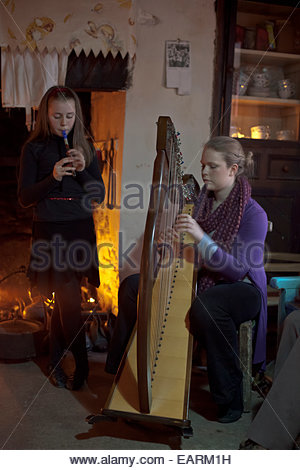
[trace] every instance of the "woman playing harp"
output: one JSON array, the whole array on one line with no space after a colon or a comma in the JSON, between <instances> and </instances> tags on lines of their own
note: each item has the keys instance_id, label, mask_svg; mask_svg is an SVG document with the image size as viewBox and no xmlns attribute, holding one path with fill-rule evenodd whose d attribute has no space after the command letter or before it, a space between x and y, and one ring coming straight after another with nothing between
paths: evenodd
<instances>
[{"instance_id":1,"label":"woman playing harp","mask_svg":"<svg viewBox=\"0 0 300 470\"><path fill-rule=\"evenodd\" d=\"M218 406L218 422L227 423L239 420L243 411L242 386L242 374L238 357L237 332L239 325L247 320L256 319L256 325L254 353L253 363L262 366L265 360L266 317L267 313L266 277L264 269L264 244L267 231L267 217L265 212L251 197L251 188L247 178L253 166L252 155L245 156L243 149L237 140L225 136L212 138L204 147L201 160L204 185L195 204L193 215L181 214L177 216L172 231L172 238L179 238L181 232L188 232L194 240L199 258L199 266L197 285L197 295L189 311L190 330L196 340L200 341L207 351L207 365L210 390L214 400ZM119 295L119 313L109 350L106 365L106 372L115 373L136 320L139 275L135 274L125 279L120 286Z\"/></svg>"}]
</instances>

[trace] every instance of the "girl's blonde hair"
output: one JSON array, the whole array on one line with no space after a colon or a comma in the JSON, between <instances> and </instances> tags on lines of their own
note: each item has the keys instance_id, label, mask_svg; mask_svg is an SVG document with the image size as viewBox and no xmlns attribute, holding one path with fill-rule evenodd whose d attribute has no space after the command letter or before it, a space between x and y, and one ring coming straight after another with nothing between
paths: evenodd
<instances>
[{"instance_id":1,"label":"girl's blonde hair","mask_svg":"<svg viewBox=\"0 0 300 470\"><path fill-rule=\"evenodd\" d=\"M205 145L203 152L208 148L212 149L222 154L226 163L227 167L230 168L233 164L237 164L238 168L236 176L244 175L248 177L252 177L254 170L253 153L249 152L245 155L244 151L239 141L231 137L225 136L219 136L211 138Z\"/></svg>"},{"instance_id":2,"label":"girl's blonde hair","mask_svg":"<svg viewBox=\"0 0 300 470\"><path fill-rule=\"evenodd\" d=\"M91 163L93 156L93 150L85 135L84 128L82 111L80 101L76 93L70 88L66 87L54 86L47 90L42 99L39 106L37 119L35 128L27 140L25 144L32 141L38 141L47 140L51 134L48 118L48 108L50 100L68 101L72 99L75 103L75 112L76 116L73 128L73 147L82 149L87 166Z\"/></svg>"}]
</instances>

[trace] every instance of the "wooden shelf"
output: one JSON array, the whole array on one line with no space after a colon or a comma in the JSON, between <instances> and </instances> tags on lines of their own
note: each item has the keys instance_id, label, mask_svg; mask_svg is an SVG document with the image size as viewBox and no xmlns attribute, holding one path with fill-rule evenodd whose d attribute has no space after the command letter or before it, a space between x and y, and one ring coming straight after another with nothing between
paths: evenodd
<instances>
[{"instance_id":1,"label":"wooden shelf","mask_svg":"<svg viewBox=\"0 0 300 470\"><path fill-rule=\"evenodd\" d=\"M244 104L256 106L265 106L263 105L271 106L284 107L282 108L291 107L300 107L300 100L291 99L287 99L287 100L279 98L263 97L247 96L243 96L233 95L232 97L232 101L240 104Z\"/></svg>"},{"instance_id":2,"label":"wooden shelf","mask_svg":"<svg viewBox=\"0 0 300 470\"><path fill-rule=\"evenodd\" d=\"M257 65L261 64L266 65L283 66L300 63L300 55L298 54L285 53L281 52L266 51L247 49L235 48L235 53L236 55L240 54L242 63L248 63Z\"/></svg>"},{"instance_id":3,"label":"wooden shelf","mask_svg":"<svg viewBox=\"0 0 300 470\"><path fill-rule=\"evenodd\" d=\"M270 16L275 19L277 18L281 19L284 18L288 18L293 11L294 7L287 5L282 5L270 4L261 2L253 1L249 2L249 0L238 0L238 11L240 12L253 14L258 15L262 15L263 17Z\"/></svg>"}]
</instances>

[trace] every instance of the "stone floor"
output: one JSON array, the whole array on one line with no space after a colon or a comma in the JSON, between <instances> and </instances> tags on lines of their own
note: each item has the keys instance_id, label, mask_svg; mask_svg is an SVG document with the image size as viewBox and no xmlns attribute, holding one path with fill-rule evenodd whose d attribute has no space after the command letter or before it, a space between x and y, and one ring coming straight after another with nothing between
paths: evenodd
<instances>
[{"instance_id":1,"label":"stone floor","mask_svg":"<svg viewBox=\"0 0 300 470\"><path fill-rule=\"evenodd\" d=\"M149 450L156 449L164 450L175 449L238 449L240 443L245 437L253 415L261 403L261 399L256 393L252 392L253 413L245 413L239 421L231 424L220 424L215 421L215 406L211 399L208 389L206 372L199 369L193 371L190 398L190 417L193 429L193 436L187 439L182 437L177 430L163 425L121 421L113 422L108 421L90 425L84 419L91 414L98 414L104 405L114 377L104 373L105 353L89 352L90 374L88 383L81 391L71 392L65 389L57 389L50 384L46 376L47 357L43 356L36 360L16 363L0 362L0 407L1 411L0 444L2 449L36 450L41 449L66 449L70 450L81 449L145 449ZM73 364L71 356L67 356L65 366L67 371L71 371Z\"/></svg>"}]
</instances>

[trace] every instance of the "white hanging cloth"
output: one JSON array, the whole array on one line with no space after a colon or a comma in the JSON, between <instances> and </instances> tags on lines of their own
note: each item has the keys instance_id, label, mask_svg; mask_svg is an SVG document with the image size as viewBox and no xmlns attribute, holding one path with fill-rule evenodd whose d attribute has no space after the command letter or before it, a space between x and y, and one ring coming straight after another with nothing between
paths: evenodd
<instances>
[{"instance_id":1,"label":"white hanging cloth","mask_svg":"<svg viewBox=\"0 0 300 470\"><path fill-rule=\"evenodd\" d=\"M26 124L29 129L32 127L31 116L31 108L37 108L45 92L52 86L59 85L63 86L65 82L67 68L68 54L64 50L59 53L55 50L49 53L46 48L43 52L36 51L32 52L28 48L21 52L18 48L13 50L9 47L3 47L1 50L1 72L2 94L2 107L24 107L26 110Z\"/></svg>"}]
</instances>

